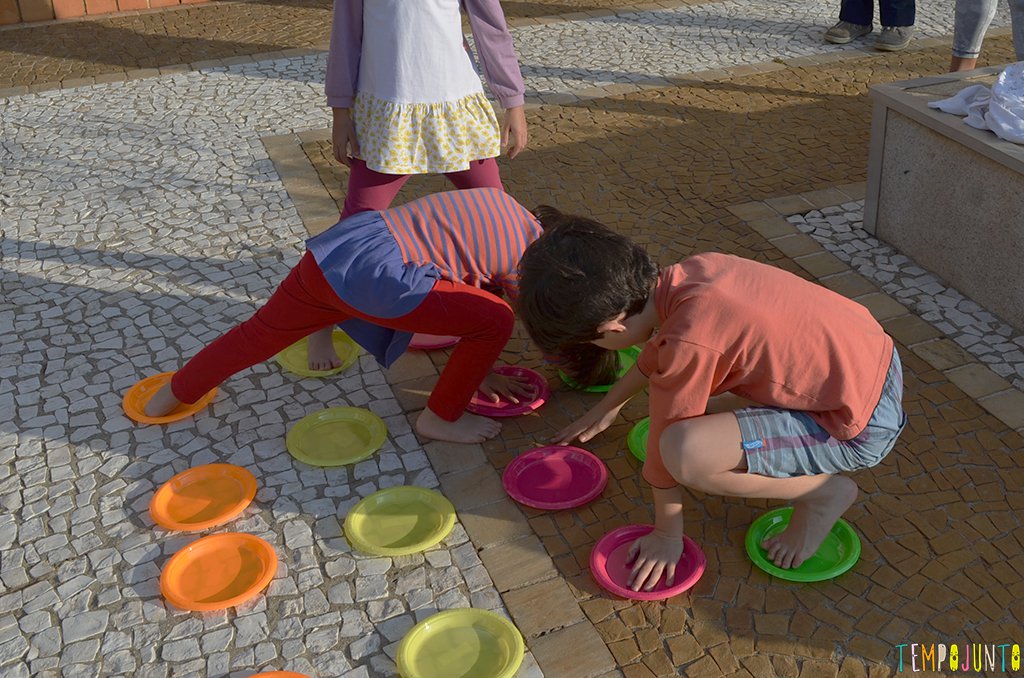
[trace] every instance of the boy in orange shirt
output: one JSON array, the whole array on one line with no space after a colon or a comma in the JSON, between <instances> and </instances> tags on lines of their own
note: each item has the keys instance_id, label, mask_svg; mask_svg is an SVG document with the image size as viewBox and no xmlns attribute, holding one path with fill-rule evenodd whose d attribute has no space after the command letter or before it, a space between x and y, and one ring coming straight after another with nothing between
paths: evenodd
<instances>
[{"instance_id":1,"label":"boy in orange shirt","mask_svg":"<svg viewBox=\"0 0 1024 678\"><path fill-rule=\"evenodd\" d=\"M651 420L643 477L652 485L655 502L655 530L632 545L635 559L630 582L633 590L651 590L664 572L669 586L682 551L682 484L709 494L790 500L795 507L788 529L762 544L777 567L796 568L815 553L832 526L857 498L857 484L839 473L875 466L893 447L907 420L902 408L902 370L893 342L862 305L780 269L734 256L712 253L695 255L660 271L641 247L592 220L538 210L546 232L527 249L521 261L520 314L531 336L544 352L564 356L567 370L585 385L607 377L610 351L645 343L636 365L585 415L557 435L558 442L587 441L608 427L626 402L649 383ZM710 397L729 391L761 405L717 414L705 414Z\"/></svg>"}]
</instances>

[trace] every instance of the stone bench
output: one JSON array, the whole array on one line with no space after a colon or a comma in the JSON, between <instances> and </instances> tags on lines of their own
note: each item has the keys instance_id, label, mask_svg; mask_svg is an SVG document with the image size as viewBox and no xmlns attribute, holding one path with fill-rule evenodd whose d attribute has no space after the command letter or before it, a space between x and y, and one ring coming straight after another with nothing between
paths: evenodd
<instances>
[{"instance_id":1,"label":"stone bench","mask_svg":"<svg viewBox=\"0 0 1024 678\"><path fill-rule=\"evenodd\" d=\"M898 249L1018 329L1024 332L1024 146L1001 141L991 132L972 129L959 117L928 108L926 102L949 97L973 83L991 86L1001 68L996 67L871 87L873 108L867 189L864 212L864 229Z\"/></svg>"}]
</instances>

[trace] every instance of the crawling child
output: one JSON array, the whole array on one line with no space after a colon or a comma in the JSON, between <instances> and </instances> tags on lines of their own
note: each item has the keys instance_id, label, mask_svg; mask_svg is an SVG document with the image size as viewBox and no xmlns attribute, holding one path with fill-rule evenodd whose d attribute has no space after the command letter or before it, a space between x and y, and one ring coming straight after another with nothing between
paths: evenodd
<instances>
[{"instance_id":1,"label":"crawling child","mask_svg":"<svg viewBox=\"0 0 1024 678\"><path fill-rule=\"evenodd\" d=\"M339 326L386 367L406 351L413 332L461 337L416 423L416 431L427 438L457 442L480 442L497 434L501 426L494 420L464 411L478 388L495 399L498 393L514 400L529 391L523 383L490 372L511 334L515 317L509 304L480 286L504 293L513 303L518 295L517 263L525 248L542 233L538 219L508 195L494 187L436 193L396 208L355 214L307 241L308 250L265 305L255 315L210 344L187 362L145 406L147 416L162 416L183 403L193 403L233 374L267 359L293 343L325 327Z\"/></svg>"},{"instance_id":2,"label":"crawling child","mask_svg":"<svg viewBox=\"0 0 1024 678\"><path fill-rule=\"evenodd\" d=\"M520 266L520 315L534 341L546 352L571 356L570 367L584 378L593 378L581 356L594 357L594 348L610 350L646 343L636 364L591 411L558 434L558 442L585 441L609 427L627 400L650 384L650 428L643 477L652 485L655 502L655 530L632 545L635 561L629 582L634 590L652 590L663 573L669 586L682 551L683 518L681 485L714 495L788 500L795 506L788 529L762 544L778 567L796 568L815 553L834 523L856 500L857 485L842 473L875 466L890 452L905 424L901 363L892 340L863 306L778 268L722 253L698 254L659 271L644 249L594 221L550 211L544 213L545 233L526 250ZM706 415L709 398L728 391L763 406Z\"/></svg>"}]
</instances>

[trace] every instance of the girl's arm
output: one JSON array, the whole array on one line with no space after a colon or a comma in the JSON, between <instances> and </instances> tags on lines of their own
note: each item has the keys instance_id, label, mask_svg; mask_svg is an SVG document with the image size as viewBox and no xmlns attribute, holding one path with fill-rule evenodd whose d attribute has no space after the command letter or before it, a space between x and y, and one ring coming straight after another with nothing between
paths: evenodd
<instances>
[{"instance_id":1,"label":"girl's arm","mask_svg":"<svg viewBox=\"0 0 1024 678\"><path fill-rule=\"evenodd\" d=\"M335 109L348 109L352 107L356 90L361 52L363 0L335 0L330 45L327 63L325 85L328 106Z\"/></svg>"},{"instance_id":2,"label":"girl's arm","mask_svg":"<svg viewBox=\"0 0 1024 678\"><path fill-rule=\"evenodd\" d=\"M478 54L487 82L503 108L511 109L523 106L525 88L518 61L499 0L461 0L463 7L468 15Z\"/></svg>"}]
</instances>

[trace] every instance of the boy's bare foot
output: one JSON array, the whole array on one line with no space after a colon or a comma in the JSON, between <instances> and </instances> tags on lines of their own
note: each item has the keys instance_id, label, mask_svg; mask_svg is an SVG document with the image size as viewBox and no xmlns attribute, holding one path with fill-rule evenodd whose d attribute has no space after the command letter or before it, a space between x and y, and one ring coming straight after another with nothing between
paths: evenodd
<instances>
[{"instance_id":1,"label":"boy's bare foot","mask_svg":"<svg viewBox=\"0 0 1024 678\"><path fill-rule=\"evenodd\" d=\"M428 409L424 409L417 419L415 426L417 433L425 437L437 440L462 443L479 443L494 437L500 430L501 424L492 419L469 413L465 413L457 420L453 422L446 421Z\"/></svg>"},{"instance_id":2,"label":"boy's bare foot","mask_svg":"<svg viewBox=\"0 0 1024 678\"><path fill-rule=\"evenodd\" d=\"M795 568L814 555L837 520L855 502L858 492L857 483L843 476L833 476L823 485L807 497L794 503L794 509L788 526L782 533L763 542L762 547L768 552L768 558L777 566L784 569Z\"/></svg>"},{"instance_id":3,"label":"boy's bare foot","mask_svg":"<svg viewBox=\"0 0 1024 678\"><path fill-rule=\"evenodd\" d=\"M333 325L309 335L307 341L308 369L318 371L326 371L340 367L342 362L333 345Z\"/></svg>"},{"instance_id":4,"label":"boy's bare foot","mask_svg":"<svg viewBox=\"0 0 1024 678\"><path fill-rule=\"evenodd\" d=\"M172 393L170 380L148 400L143 409L145 414L150 417L161 417L166 415L175 410L182 403Z\"/></svg>"}]
</instances>

